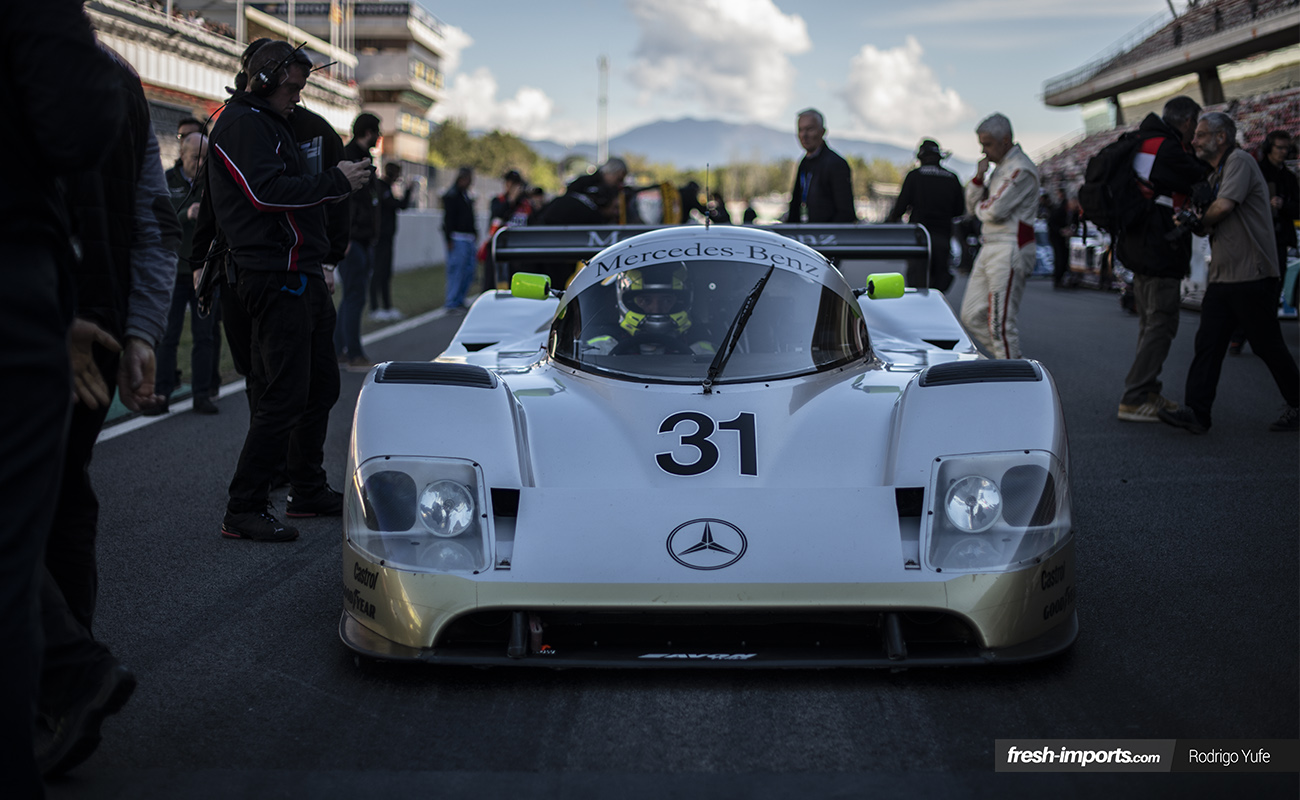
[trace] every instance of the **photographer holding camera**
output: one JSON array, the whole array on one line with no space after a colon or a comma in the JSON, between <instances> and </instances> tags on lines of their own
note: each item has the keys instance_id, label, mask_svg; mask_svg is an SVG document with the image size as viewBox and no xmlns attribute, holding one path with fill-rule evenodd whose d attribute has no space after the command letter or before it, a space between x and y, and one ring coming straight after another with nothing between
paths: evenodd
<instances>
[{"instance_id":1,"label":"photographer holding camera","mask_svg":"<svg viewBox=\"0 0 1300 800\"><path fill-rule=\"evenodd\" d=\"M1141 142L1133 159L1133 169L1146 202L1143 212L1132 225L1117 232L1116 251L1122 263L1134 272L1133 294L1139 321L1139 340L1135 357L1125 379L1125 388L1119 404L1118 420L1134 422L1157 422L1159 409L1177 407L1161 395L1160 373L1178 329L1181 281L1189 272L1191 249L1190 236L1178 235L1174 214L1187 212L1188 199L1209 168L1191 153L1191 141L1201 107L1189 97L1179 96L1167 101L1160 116L1148 114L1136 133Z\"/></svg>"},{"instance_id":2,"label":"photographer holding camera","mask_svg":"<svg viewBox=\"0 0 1300 800\"><path fill-rule=\"evenodd\" d=\"M1211 411L1223 362L1234 328L1243 328L1254 352L1266 363L1288 407L1269 428L1272 432L1300 430L1300 372L1282 337L1276 314L1280 288L1269 195L1262 172L1253 157L1236 147L1236 126L1232 119L1219 111L1202 114L1192 139L1197 155L1214 168L1209 180L1216 197L1200 217L1200 224L1210 237L1211 251L1207 288L1202 304L1200 325L1196 335L1193 360L1187 376L1183 406L1176 409L1160 408L1160 420L1193 433L1205 433L1211 425Z\"/></svg>"}]
</instances>

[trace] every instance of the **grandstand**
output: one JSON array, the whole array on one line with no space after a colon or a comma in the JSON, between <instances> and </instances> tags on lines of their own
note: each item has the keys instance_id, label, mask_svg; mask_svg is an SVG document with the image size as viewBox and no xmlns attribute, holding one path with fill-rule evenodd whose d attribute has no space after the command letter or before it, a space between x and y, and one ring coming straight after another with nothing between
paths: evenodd
<instances>
[{"instance_id":1,"label":"grandstand","mask_svg":"<svg viewBox=\"0 0 1300 800\"><path fill-rule=\"evenodd\" d=\"M1180 13L1170 0L1170 12L1154 17L1088 63L1067 74L1046 81L1043 101L1050 106L1080 106L1086 113L1106 104L1106 124L1097 126L1062 149L1039 159L1045 187L1061 186L1069 192L1077 189L1089 158L1124 131L1134 129L1148 111L1159 111L1167 99L1181 93L1193 97L1209 110L1225 111L1237 121L1240 145L1254 151L1267 131L1279 128L1295 131L1300 124L1300 0L1188 0Z\"/></svg>"}]
</instances>

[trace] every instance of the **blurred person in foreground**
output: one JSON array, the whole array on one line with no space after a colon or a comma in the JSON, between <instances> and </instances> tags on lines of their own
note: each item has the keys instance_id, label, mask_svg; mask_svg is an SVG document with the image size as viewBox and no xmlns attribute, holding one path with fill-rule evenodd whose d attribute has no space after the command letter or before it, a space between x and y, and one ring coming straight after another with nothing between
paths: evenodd
<instances>
[{"instance_id":1,"label":"blurred person in foreground","mask_svg":"<svg viewBox=\"0 0 1300 800\"><path fill-rule=\"evenodd\" d=\"M926 286L946 292L953 280L949 267L953 220L965 213L965 199L961 183L956 174L940 166L941 161L948 156L933 139L925 139L919 145L916 157L921 166L908 172L903 181L899 195L886 221L890 223L900 222L905 212L910 223L923 225L930 237L929 274L914 274L909 270L908 284L917 287Z\"/></svg>"},{"instance_id":2,"label":"blurred person in foreground","mask_svg":"<svg viewBox=\"0 0 1300 800\"><path fill-rule=\"evenodd\" d=\"M982 224L982 245L972 268L961 306L960 318L970 334L993 359L1021 359L1017 316L1026 281L1035 264L1035 236L1033 224L1037 210L1039 186L1037 167L1014 141L1011 124L1003 114L995 113L982 121L975 130L984 156L978 163L976 173L965 189L967 208ZM986 176L990 164L997 166Z\"/></svg>"},{"instance_id":3,"label":"blurred person in foreground","mask_svg":"<svg viewBox=\"0 0 1300 800\"><path fill-rule=\"evenodd\" d=\"M34 5L0 4L0 98L5 111L23 123L0 126L4 152L25 154L0 174L0 275L5 283L0 295L0 371L8 384L21 390L0 392L0 470L0 642L0 774L5 777L5 792L14 797L40 797L44 794L33 745L43 646L38 599L44 576L42 558L58 491L68 416L74 395L67 336L74 309L69 276L77 257L70 241L72 229L61 196L60 182L75 172L94 168L114 143L102 132L119 128L124 113L108 58L97 48L87 18L77 0L54 0ZM104 396L108 389L102 383L94 389ZM83 124L88 117L97 121L94 127Z\"/></svg>"},{"instance_id":4,"label":"blurred person in foreground","mask_svg":"<svg viewBox=\"0 0 1300 800\"><path fill-rule=\"evenodd\" d=\"M339 382L334 343L335 310L322 264L330 249L324 205L342 199L368 182L372 170L367 162L343 161L314 175L289 120L311 73L311 61L298 49L284 41L268 41L249 56L247 90L236 91L214 127L206 174L216 224L228 241L235 282L233 288L250 322L249 360L261 390L231 484L221 533L228 538L267 542L296 540L299 531L280 522L268 509L270 484L285 453L291 488L285 512L292 516L340 515L342 495L328 486L322 460L329 413L338 396Z\"/></svg>"},{"instance_id":5,"label":"blurred person in foreground","mask_svg":"<svg viewBox=\"0 0 1300 800\"><path fill-rule=\"evenodd\" d=\"M786 219L787 223L823 223L856 222L857 218L852 195L852 173L847 161L825 144L826 127L823 115L816 109L810 108L797 113L797 136L805 154L798 167Z\"/></svg>"},{"instance_id":6,"label":"blurred person in foreground","mask_svg":"<svg viewBox=\"0 0 1300 800\"><path fill-rule=\"evenodd\" d=\"M37 761L46 776L64 773L88 758L98 746L103 718L120 710L134 691L136 679L92 633L99 586L96 559L99 503L89 474L93 450L110 408L113 375L123 403L129 410L145 410L163 401L155 392L155 347L163 334L176 272L176 253L180 232L169 198L160 153L140 78L123 58L104 47L112 62L110 71L126 118L117 128L101 131L113 144L100 167L68 177L65 193L82 251L81 263L72 271L78 302L70 352L78 394L71 416L62 477L45 558L47 573L41 592L45 653L39 701L42 728L38 728Z\"/></svg>"},{"instance_id":7,"label":"blurred person in foreground","mask_svg":"<svg viewBox=\"0 0 1300 800\"><path fill-rule=\"evenodd\" d=\"M1300 427L1300 371L1282 336L1277 317L1279 277L1268 188L1257 162L1236 145L1236 125L1230 117L1218 111L1201 114L1192 140L1197 156L1214 168L1208 180L1214 188L1215 200L1200 214L1199 225L1210 237L1211 257L1192 360L1186 380L1183 406L1159 409L1160 420L1199 435L1211 428L1211 412L1223 363L1234 329L1242 327L1254 353L1266 364L1287 404L1280 417L1268 427L1273 432L1296 432Z\"/></svg>"},{"instance_id":8,"label":"blurred person in foreground","mask_svg":"<svg viewBox=\"0 0 1300 800\"><path fill-rule=\"evenodd\" d=\"M1189 274L1192 247L1191 236L1175 235L1175 216L1186 205L1194 187L1205 175L1209 167L1191 152L1191 141L1201 107L1189 97L1179 96L1167 101L1160 116L1148 114L1137 130L1141 143L1133 159L1133 170L1146 203L1145 210L1132 225L1116 232L1116 253L1125 266L1133 271L1133 296L1139 320L1137 352L1125 379L1125 387L1118 406L1118 420L1134 422L1159 422L1158 410L1177 406L1162 396L1160 373L1178 330L1182 279Z\"/></svg>"},{"instance_id":9,"label":"blurred person in foreground","mask_svg":"<svg viewBox=\"0 0 1300 800\"><path fill-rule=\"evenodd\" d=\"M164 401L144 412L147 417L169 412L169 397L179 384L177 357L178 348L188 310L191 333L191 374L193 409L196 413L210 415L220 413L211 396L221 387L212 380L217 372L213 362L217 355L215 340L219 335L216 328L217 314L200 314L189 259L195 226L201 206L202 192L197 183L199 168L206 155L208 140L203 134L195 132L181 140L180 164L167 171L166 178L173 208L181 228L180 256L177 260L176 279L167 320L167 328L158 351L157 392Z\"/></svg>"}]
</instances>

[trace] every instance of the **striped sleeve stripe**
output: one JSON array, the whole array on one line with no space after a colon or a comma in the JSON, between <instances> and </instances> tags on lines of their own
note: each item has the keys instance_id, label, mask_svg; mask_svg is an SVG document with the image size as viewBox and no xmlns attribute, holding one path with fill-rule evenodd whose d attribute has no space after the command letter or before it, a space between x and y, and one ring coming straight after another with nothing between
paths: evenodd
<instances>
[{"instance_id":1,"label":"striped sleeve stripe","mask_svg":"<svg viewBox=\"0 0 1300 800\"><path fill-rule=\"evenodd\" d=\"M276 204L266 202L258 198L252 190L250 185L242 172L220 145L214 145L229 173L242 190L251 203L260 211L269 212L287 211L298 209L309 208L347 196L348 195L337 195L327 196L316 202L304 204Z\"/></svg>"}]
</instances>

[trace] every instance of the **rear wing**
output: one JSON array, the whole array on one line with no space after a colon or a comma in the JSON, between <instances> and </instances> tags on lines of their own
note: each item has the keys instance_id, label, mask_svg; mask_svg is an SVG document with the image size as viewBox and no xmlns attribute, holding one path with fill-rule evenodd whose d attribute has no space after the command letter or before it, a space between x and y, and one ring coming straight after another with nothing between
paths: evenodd
<instances>
[{"instance_id":1,"label":"rear wing","mask_svg":"<svg viewBox=\"0 0 1300 800\"><path fill-rule=\"evenodd\" d=\"M929 234L921 225L899 224L841 224L782 224L762 227L760 229L789 237L832 259L928 261L930 254ZM524 260L552 260L589 259L605 248L636 235L670 226L653 225L627 226L529 226L500 228L492 240L492 257L497 263Z\"/></svg>"}]
</instances>

